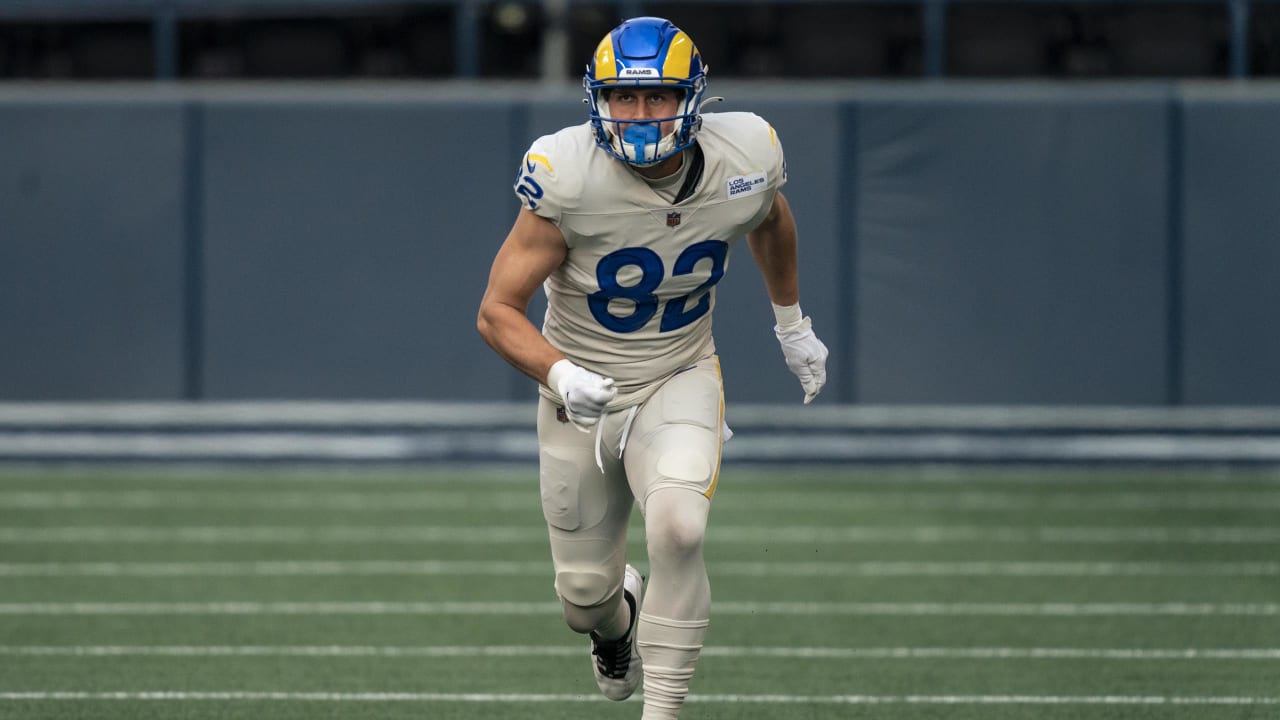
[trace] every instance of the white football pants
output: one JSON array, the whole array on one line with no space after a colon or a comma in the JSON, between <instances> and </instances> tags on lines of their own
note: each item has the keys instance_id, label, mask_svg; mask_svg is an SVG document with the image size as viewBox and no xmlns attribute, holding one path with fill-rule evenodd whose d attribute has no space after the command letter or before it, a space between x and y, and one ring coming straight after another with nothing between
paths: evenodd
<instances>
[{"instance_id":1,"label":"white football pants","mask_svg":"<svg viewBox=\"0 0 1280 720\"><path fill-rule=\"evenodd\" d=\"M595 632L607 639L625 634L629 618L620 593L626 557L626 532L633 504L637 502L644 517L649 565L648 581L639 620L638 641L644 668L644 720L668 720L679 716L709 621L710 589L702 553L708 511L718 478L723 424L723 391L717 358L711 356L670 378L641 406L609 413L589 435L558 419L556 404L542 397L538 417L542 506L548 526L557 593L561 599L566 621L576 632Z\"/></svg>"}]
</instances>

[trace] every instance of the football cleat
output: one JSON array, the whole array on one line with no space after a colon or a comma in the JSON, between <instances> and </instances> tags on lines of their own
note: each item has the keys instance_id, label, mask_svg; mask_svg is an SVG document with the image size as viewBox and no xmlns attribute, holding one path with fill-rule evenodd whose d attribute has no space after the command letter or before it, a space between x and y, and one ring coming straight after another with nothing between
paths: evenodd
<instances>
[{"instance_id":1,"label":"football cleat","mask_svg":"<svg viewBox=\"0 0 1280 720\"><path fill-rule=\"evenodd\" d=\"M602 640L591 634L592 645L593 670L600 690L607 698L617 701L625 700L632 695L639 685L643 674L642 665L636 641L636 632L643 591L643 578L637 569L628 564L624 570L623 590L624 600L628 603L631 613L630 625L625 635L615 640Z\"/></svg>"}]
</instances>

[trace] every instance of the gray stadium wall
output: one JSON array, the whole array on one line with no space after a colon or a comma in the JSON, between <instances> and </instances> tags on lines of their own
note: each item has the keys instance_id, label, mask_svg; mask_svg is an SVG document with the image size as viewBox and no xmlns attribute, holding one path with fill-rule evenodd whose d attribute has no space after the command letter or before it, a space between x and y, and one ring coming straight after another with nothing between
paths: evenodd
<instances>
[{"instance_id":1,"label":"gray stadium wall","mask_svg":"<svg viewBox=\"0 0 1280 720\"><path fill-rule=\"evenodd\" d=\"M490 260L517 211L510 188L518 159L533 137L582 120L583 107L573 89L447 85L198 87L154 85L0 87L0 400L213 399L356 399L515 400L529 397L533 386L485 348L473 328ZM1280 282L1280 89L1260 83L722 85L713 89L731 99L707 110L753 110L771 120L787 148L790 181L786 191L801 226L803 301L833 353L825 402L893 404L1280 404ZM730 402L796 402L801 395L772 338L769 304L743 243L719 292L716 331Z\"/></svg>"}]
</instances>

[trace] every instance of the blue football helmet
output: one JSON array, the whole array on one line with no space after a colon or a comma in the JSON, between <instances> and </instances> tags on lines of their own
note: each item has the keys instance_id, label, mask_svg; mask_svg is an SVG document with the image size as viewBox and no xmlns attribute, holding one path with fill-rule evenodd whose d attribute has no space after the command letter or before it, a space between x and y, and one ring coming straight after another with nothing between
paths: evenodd
<instances>
[{"instance_id":1,"label":"blue football helmet","mask_svg":"<svg viewBox=\"0 0 1280 720\"><path fill-rule=\"evenodd\" d=\"M668 20L655 17L641 17L624 21L601 40L587 68L583 83L596 143L611 156L635 166L651 166L692 146L701 122L699 114L706 86L707 68L691 38ZM627 120L625 130L610 115L606 91L619 87L674 87L684 92L679 111L675 116L641 121ZM663 138L660 134L661 123L675 120L674 130Z\"/></svg>"}]
</instances>

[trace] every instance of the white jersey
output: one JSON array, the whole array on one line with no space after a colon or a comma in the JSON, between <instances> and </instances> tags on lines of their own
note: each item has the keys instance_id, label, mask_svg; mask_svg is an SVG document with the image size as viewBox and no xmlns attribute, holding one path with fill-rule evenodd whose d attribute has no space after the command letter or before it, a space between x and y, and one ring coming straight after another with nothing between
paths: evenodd
<instances>
[{"instance_id":1,"label":"white jersey","mask_svg":"<svg viewBox=\"0 0 1280 720\"><path fill-rule=\"evenodd\" d=\"M783 150L770 124L752 113L707 113L697 137L704 163L693 193L673 205L676 188L664 192L597 147L589 123L538 138L524 156L514 189L525 207L559 226L568 249L566 260L544 282L548 305L542 331L547 340L575 363L617 382L618 396L610 406L613 410L642 402L665 379L714 353L712 318L716 286L726 270L732 245L766 218L776 193L786 180ZM698 171L690 149L680 172L683 178ZM543 385L542 394L557 400L556 393Z\"/></svg>"}]
</instances>

